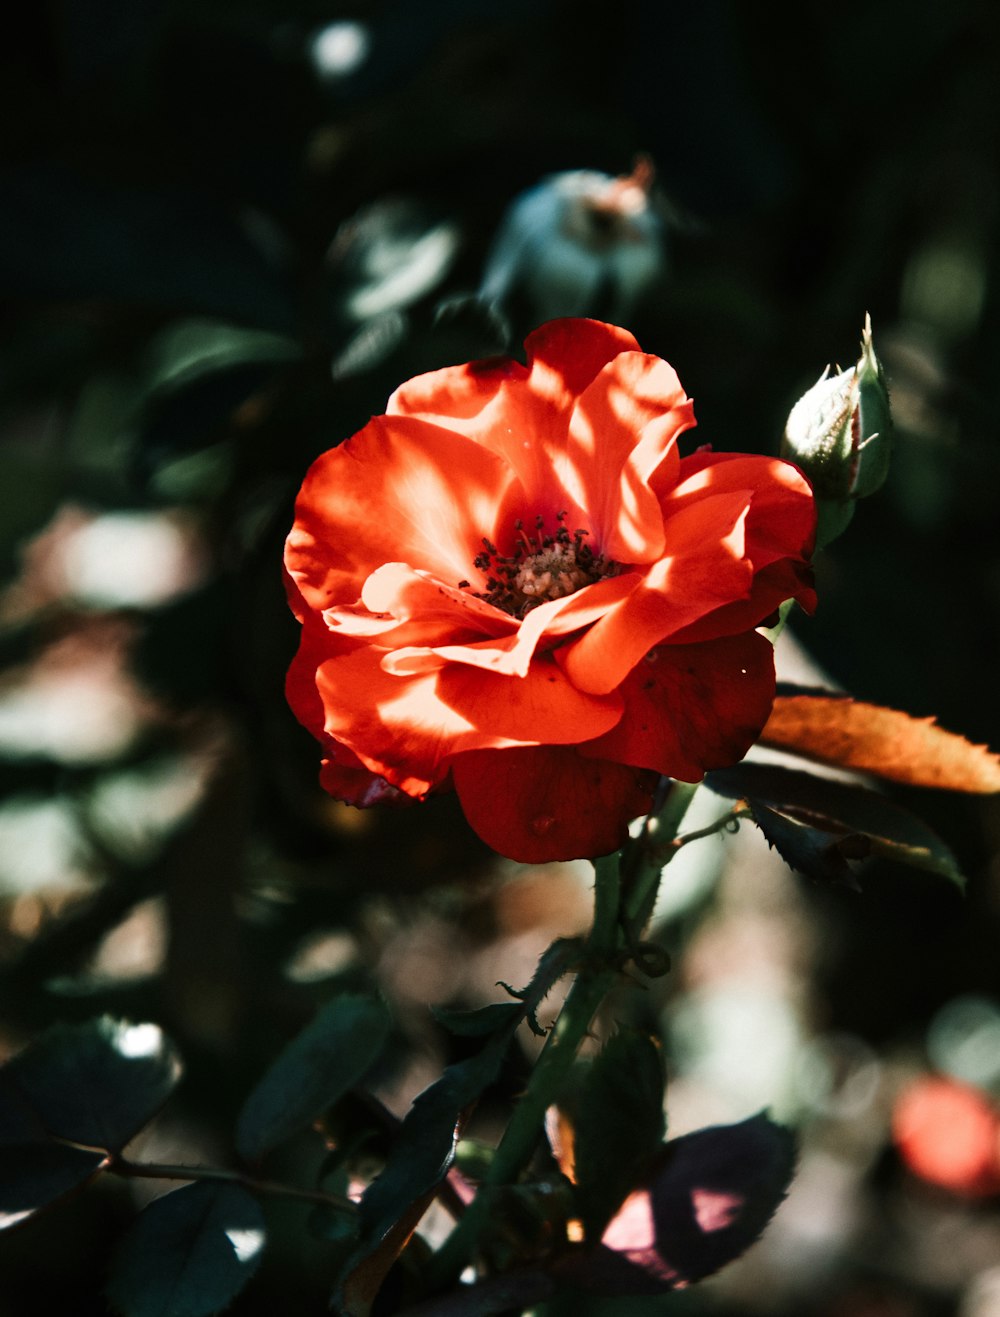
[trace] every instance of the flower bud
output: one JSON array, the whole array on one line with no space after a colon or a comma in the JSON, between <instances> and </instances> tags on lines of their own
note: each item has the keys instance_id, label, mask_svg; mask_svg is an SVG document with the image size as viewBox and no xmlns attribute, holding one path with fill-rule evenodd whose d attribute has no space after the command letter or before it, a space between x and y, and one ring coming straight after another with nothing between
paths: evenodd
<instances>
[{"instance_id":1,"label":"flower bud","mask_svg":"<svg viewBox=\"0 0 1000 1317\"><path fill-rule=\"evenodd\" d=\"M826 542L844 529L853 512L853 500L875 493L887 476L891 448L892 426L888 394L883 373L873 347L870 318L866 316L859 361L850 370L830 376L827 368L820 380L797 401L789 416L782 445L782 455L799 466L809 478L821 508L821 540L824 521L827 525Z\"/></svg>"}]
</instances>

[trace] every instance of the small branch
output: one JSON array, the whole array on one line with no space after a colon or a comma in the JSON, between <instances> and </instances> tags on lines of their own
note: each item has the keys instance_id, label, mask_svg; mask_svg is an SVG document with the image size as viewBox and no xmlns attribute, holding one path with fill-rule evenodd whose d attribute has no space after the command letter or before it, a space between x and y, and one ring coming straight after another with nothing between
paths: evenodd
<instances>
[{"instance_id":1,"label":"small branch","mask_svg":"<svg viewBox=\"0 0 1000 1317\"><path fill-rule=\"evenodd\" d=\"M207 1166L188 1166L164 1163L135 1163L120 1156L113 1159L106 1171L127 1178L141 1178L192 1181L204 1180L238 1184L254 1193L288 1197L324 1205L339 1211L352 1212L357 1210L356 1204L346 1197L317 1190L310 1190L273 1181L260 1180L240 1172Z\"/></svg>"},{"instance_id":2,"label":"small branch","mask_svg":"<svg viewBox=\"0 0 1000 1317\"><path fill-rule=\"evenodd\" d=\"M714 835L720 832L730 824L750 816L750 809L745 803L741 803L721 816L713 823L701 829L679 835L670 845L673 851L678 850L691 842Z\"/></svg>"}]
</instances>

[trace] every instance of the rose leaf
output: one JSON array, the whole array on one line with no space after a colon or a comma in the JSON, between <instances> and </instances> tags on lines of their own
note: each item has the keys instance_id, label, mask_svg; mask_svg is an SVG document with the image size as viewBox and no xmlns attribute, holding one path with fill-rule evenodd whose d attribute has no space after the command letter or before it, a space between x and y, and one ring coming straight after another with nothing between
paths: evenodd
<instances>
[{"instance_id":1,"label":"rose leaf","mask_svg":"<svg viewBox=\"0 0 1000 1317\"><path fill-rule=\"evenodd\" d=\"M248 1097L237 1120L236 1148L247 1161L257 1161L279 1143L306 1128L362 1079L381 1055L392 1023L386 1006L376 998L346 994L327 1003L305 1029L283 1051Z\"/></svg>"},{"instance_id":2,"label":"rose leaf","mask_svg":"<svg viewBox=\"0 0 1000 1317\"><path fill-rule=\"evenodd\" d=\"M939 836L911 812L873 790L767 764L743 763L733 768L708 773L705 785L723 797L747 800L756 816L760 805L838 840L841 856L860 859L860 843L846 838L867 837L872 854L946 877L961 889L965 883L954 854Z\"/></svg>"},{"instance_id":3,"label":"rose leaf","mask_svg":"<svg viewBox=\"0 0 1000 1317\"><path fill-rule=\"evenodd\" d=\"M3 1070L49 1137L117 1153L157 1113L172 1092L181 1075L181 1063L172 1045L157 1025L151 1023L135 1024L104 1017L81 1024L54 1026L9 1062Z\"/></svg>"},{"instance_id":4,"label":"rose leaf","mask_svg":"<svg viewBox=\"0 0 1000 1317\"><path fill-rule=\"evenodd\" d=\"M223 1309L246 1285L259 1263L266 1237L262 1212L255 1199L239 1185L198 1182L169 1193L155 1200L139 1215L122 1240L113 1260L107 1290L110 1300L125 1317L206 1317Z\"/></svg>"}]
</instances>

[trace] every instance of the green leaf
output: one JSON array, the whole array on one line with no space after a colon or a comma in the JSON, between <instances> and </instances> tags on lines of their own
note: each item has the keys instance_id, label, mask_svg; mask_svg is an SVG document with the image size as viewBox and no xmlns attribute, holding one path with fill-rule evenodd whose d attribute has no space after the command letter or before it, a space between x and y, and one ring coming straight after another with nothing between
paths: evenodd
<instances>
[{"instance_id":1,"label":"green leaf","mask_svg":"<svg viewBox=\"0 0 1000 1317\"><path fill-rule=\"evenodd\" d=\"M250 1161L256 1161L281 1142L308 1127L330 1106L362 1080L382 1052L391 1023L387 1007L375 998L354 995L338 997L324 1006L307 1028L285 1049L247 1099L237 1122L236 1142L240 1155Z\"/></svg>"},{"instance_id":2,"label":"green leaf","mask_svg":"<svg viewBox=\"0 0 1000 1317\"><path fill-rule=\"evenodd\" d=\"M170 1192L147 1206L126 1233L112 1261L107 1296L124 1317L209 1317L224 1308L242 1290L258 1266L266 1239L263 1215L255 1199L241 1186L204 1181Z\"/></svg>"},{"instance_id":3,"label":"green leaf","mask_svg":"<svg viewBox=\"0 0 1000 1317\"><path fill-rule=\"evenodd\" d=\"M88 1182L109 1163L108 1152L118 1152L138 1130L156 1114L179 1078L180 1064L170 1045L156 1025L133 1025L105 1018L82 1025L55 1027L6 1064L0 1072L0 1229L10 1227Z\"/></svg>"},{"instance_id":4,"label":"green leaf","mask_svg":"<svg viewBox=\"0 0 1000 1317\"><path fill-rule=\"evenodd\" d=\"M786 1195L793 1176L796 1158L796 1144L793 1132L760 1113L741 1122L698 1130L667 1143L662 1161L650 1189L657 1230L657 1248L689 1281L701 1280L744 1252L761 1234Z\"/></svg>"},{"instance_id":5,"label":"green leaf","mask_svg":"<svg viewBox=\"0 0 1000 1317\"><path fill-rule=\"evenodd\" d=\"M432 1015L443 1027L456 1036L475 1037L490 1034L525 1014L523 1005L517 1002L502 1002L488 1005L475 1010L461 1011L438 1008L432 1008Z\"/></svg>"},{"instance_id":6,"label":"green leaf","mask_svg":"<svg viewBox=\"0 0 1000 1317\"><path fill-rule=\"evenodd\" d=\"M134 1024L104 1017L79 1025L53 1027L9 1062L3 1071L47 1136L117 1153L159 1111L180 1078L181 1064L173 1046L155 1023Z\"/></svg>"},{"instance_id":7,"label":"green leaf","mask_svg":"<svg viewBox=\"0 0 1000 1317\"><path fill-rule=\"evenodd\" d=\"M361 1201L362 1218L367 1235L377 1237L384 1233L414 1201L444 1178L454 1158L457 1131L462 1115L496 1079L513 1030L505 1027L479 1053L447 1068L441 1078L417 1096L400 1127L391 1157L385 1169L368 1188Z\"/></svg>"},{"instance_id":8,"label":"green leaf","mask_svg":"<svg viewBox=\"0 0 1000 1317\"><path fill-rule=\"evenodd\" d=\"M0 1230L8 1229L84 1185L104 1168L108 1159L101 1153L43 1140L12 1143L4 1141L0 1149Z\"/></svg>"},{"instance_id":9,"label":"green leaf","mask_svg":"<svg viewBox=\"0 0 1000 1317\"><path fill-rule=\"evenodd\" d=\"M519 1007L517 1018L512 1018L495 1033L479 1053L447 1068L441 1078L417 1096L399 1129L391 1156L383 1172L369 1185L360 1203L362 1238L344 1268L336 1300L350 1317L367 1313L383 1281L420 1218L437 1185L443 1180L453 1162L460 1128L467 1111L496 1078L522 1012Z\"/></svg>"},{"instance_id":10,"label":"green leaf","mask_svg":"<svg viewBox=\"0 0 1000 1317\"><path fill-rule=\"evenodd\" d=\"M659 1150L665 1131L663 1100L665 1077L660 1049L649 1035L632 1028L622 1028L610 1038L596 1058L575 1069L572 1098L568 1104L573 1131L573 1158L574 1176L587 1239L595 1241Z\"/></svg>"},{"instance_id":11,"label":"green leaf","mask_svg":"<svg viewBox=\"0 0 1000 1317\"><path fill-rule=\"evenodd\" d=\"M858 883L847 861L864 858L871 853L870 839L862 834L840 835L810 827L756 802L753 806L752 817L768 842L791 868L813 879L858 888Z\"/></svg>"},{"instance_id":12,"label":"green leaf","mask_svg":"<svg viewBox=\"0 0 1000 1317\"><path fill-rule=\"evenodd\" d=\"M953 852L936 833L912 813L875 792L856 786L766 764L746 763L706 775L705 785L726 798L746 799L755 813L760 805L834 838L867 837L873 854L941 875L963 888L965 882Z\"/></svg>"},{"instance_id":13,"label":"green leaf","mask_svg":"<svg viewBox=\"0 0 1000 1317\"><path fill-rule=\"evenodd\" d=\"M152 340L146 352L146 378L148 391L160 396L182 390L206 376L254 365L274 365L296 359L300 354L295 342L283 335L208 319L194 318L173 323Z\"/></svg>"},{"instance_id":14,"label":"green leaf","mask_svg":"<svg viewBox=\"0 0 1000 1317\"><path fill-rule=\"evenodd\" d=\"M266 386L276 369L299 358L299 347L286 336L206 319L191 319L173 324L156 336L148 346L145 361L145 397L142 421L143 461L151 467L217 438L218 430L246 400Z\"/></svg>"}]
</instances>

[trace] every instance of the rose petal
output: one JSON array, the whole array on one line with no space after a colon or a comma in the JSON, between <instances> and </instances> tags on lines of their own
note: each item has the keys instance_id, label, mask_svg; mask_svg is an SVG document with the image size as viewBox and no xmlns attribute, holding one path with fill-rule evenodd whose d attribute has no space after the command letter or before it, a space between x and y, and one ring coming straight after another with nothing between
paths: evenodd
<instances>
[{"instance_id":1,"label":"rose petal","mask_svg":"<svg viewBox=\"0 0 1000 1317\"><path fill-rule=\"evenodd\" d=\"M286 675L286 698L295 716L312 735L322 742L327 740L325 729L326 714L316 682L316 675L319 665L331 656L331 642L326 627L313 615L308 614L304 617L299 647Z\"/></svg>"},{"instance_id":2,"label":"rose petal","mask_svg":"<svg viewBox=\"0 0 1000 1317\"><path fill-rule=\"evenodd\" d=\"M772 709L775 685L773 650L769 640L753 631L744 634L696 645L663 645L651 651L627 677L621 688L626 708L617 726L580 752L636 765L683 781L696 782L710 769L730 766L740 760L758 737Z\"/></svg>"},{"instance_id":3,"label":"rose petal","mask_svg":"<svg viewBox=\"0 0 1000 1317\"><path fill-rule=\"evenodd\" d=\"M509 745L507 738L483 732L437 697L437 672L400 676L386 674L379 665L384 652L370 645L321 663L315 677L325 710L325 735L350 747L365 767L412 796L422 796L446 779L450 757L462 750Z\"/></svg>"},{"instance_id":4,"label":"rose petal","mask_svg":"<svg viewBox=\"0 0 1000 1317\"><path fill-rule=\"evenodd\" d=\"M455 434L410 417L375 417L365 428L341 446L322 455L309 470L296 504L296 521L286 543L285 564L307 605L318 610L336 603L351 604L357 600L360 584L385 563L403 561L449 584L468 577L482 540L507 520L506 504L514 480L508 467L493 454Z\"/></svg>"},{"instance_id":5,"label":"rose petal","mask_svg":"<svg viewBox=\"0 0 1000 1317\"><path fill-rule=\"evenodd\" d=\"M681 460L678 484L664 501L664 515L670 517L674 510L727 491L752 490L747 523L747 553L757 571L777 559L792 555L801 559L811 553L815 536L816 508L810 485L798 468L783 460L757 455L699 452Z\"/></svg>"},{"instance_id":6,"label":"rose petal","mask_svg":"<svg viewBox=\"0 0 1000 1317\"><path fill-rule=\"evenodd\" d=\"M453 663L440 670L436 692L439 699L484 733L524 743L553 744L575 744L600 736L614 726L621 716L623 705L618 692L598 697L578 691L568 680L551 657L538 657L524 677L512 677Z\"/></svg>"},{"instance_id":7,"label":"rose petal","mask_svg":"<svg viewBox=\"0 0 1000 1317\"><path fill-rule=\"evenodd\" d=\"M675 632L734 599L749 597L753 576L751 564L744 559L743 524L749 498L747 491L737 491L707 498L681 510L666 523L666 557L651 568L639 586L613 606L578 639L556 652L561 665L579 689L601 694L616 688L644 654Z\"/></svg>"},{"instance_id":8,"label":"rose petal","mask_svg":"<svg viewBox=\"0 0 1000 1317\"><path fill-rule=\"evenodd\" d=\"M592 542L611 560L630 563L648 563L660 555L664 544L663 519L658 499L647 483L650 472L664 467L678 434L693 423L693 411L672 368L663 360L637 352L623 352L606 365L581 395L570 419L567 444L562 452L554 454L554 471L563 487L580 507L588 510ZM633 461L641 435L644 439L641 455Z\"/></svg>"},{"instance_id":9,"label":"rose petal","mask_svg":"<svg viewBox=\"0 0 1000 1317\"><path fill-rule=\"evenodd\" d=\"M390 414L417 416L462 434L501 456L516 474L524 492L526 513L551 518L564 509L582 515L587 505L577 504L552 476L553 458L565 448L569 415L576 400L603 367L621 352L636 351L637 344L629 332L593 320L556 320L539 328L525 340L528 368L506 359L473 363L420 376L400 387L388 401Z\"/></svg>"},{"instance_id":10,"label":"rose petal","mask_svg":"<svg viewBox=\"0 0 1000 1317\"><path fill-rule=\"evenodd\" d=\"M373 613L387 613L402 621L438 621L451 628L449 634L456 639L464 631L471 637L509 635L518 628L516 619L470 592L439 581L402 563L392 562L380 567L365 582L362 592L363 603Z\"/></svg>"},{"instance_id":11,"label":"rose petal","mask_svg":"<svg viewBox=\"0 0 1000 1317\"><path fill-rule=\"evenodd\" d=\"M670 638L670 644L689 644L737 634L760 626L786 599L795 599L806 613L812 613L816 606L812 569L800 561L784 559L772 563L754 576L750 597L722 606L691 625L676 632Z\"/></svg>"},{"instance_id":12,"label":"rose petal","mask_svg":"<svg viewBox=\"0 0 1000 1317\"><path fill-rule=\"evenodd\" d=\"M609 854L626 841L628 821L650 809L653 776L620 764L581 757L573 746L512 748L501 753L475 752L459 755L453 763L453 779L466 817L478 835L498 852L522 863L539 863Z\"/></svg>"}]
</instances>

